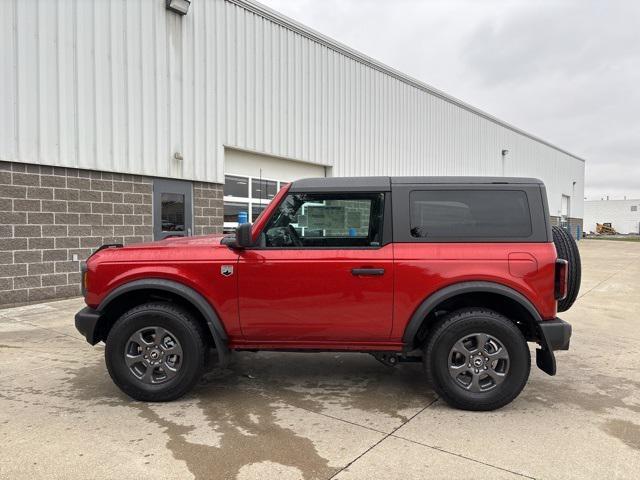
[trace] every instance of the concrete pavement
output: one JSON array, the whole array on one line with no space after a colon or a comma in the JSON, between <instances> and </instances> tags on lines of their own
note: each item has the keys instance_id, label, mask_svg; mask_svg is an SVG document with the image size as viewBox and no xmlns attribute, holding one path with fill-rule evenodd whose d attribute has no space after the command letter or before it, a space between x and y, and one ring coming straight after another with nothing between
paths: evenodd
<instances>
[{"instance_id":1,"label":"concrete pavement","mask_svg":"<svg viewBox=\"0 0 640 480\"><path fill-rule=\"evenodd\" d=\"M73 315L83 303L78 299L0 310L0 479L67 478L325 479L396 478L638 478L640 474L640 313L640 243L581 241L584 275L579 301L563 317L574 325L571 351L557 353L559 374L552 378L533 368L528 385L516 402L496 412L484 413L456 411L445 405L424 382L419 364L388 368L364 354L239 353L227 370L208 373L194 392L181 400L166 404L147 404L130 400L113 385L104 366L102 346L90 347L73 328Z\"/></svg>"}]
</instances>

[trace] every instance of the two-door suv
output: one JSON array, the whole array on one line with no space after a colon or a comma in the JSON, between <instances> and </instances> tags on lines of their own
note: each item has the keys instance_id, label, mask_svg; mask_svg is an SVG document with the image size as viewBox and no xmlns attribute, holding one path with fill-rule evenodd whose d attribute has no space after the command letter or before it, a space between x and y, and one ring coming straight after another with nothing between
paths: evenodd
<instances>
[{"instance_id":1,"label":"two-door suv","mask_svg":"<svg viewBox=\"0 0 640 480\"><path fill-rule=\"evenodd\" d=\"M510 402L521 392L529 376L531 357L527 342L540 344L536 354L537 366L552 376L556 370L554 350L568 349L572 327L555 316L572 305L579 287L580 261L574 239L560 228L551 228L545 188L541 181L525 178L455 177L366 177L304 179L284 186L253 224L240 224L234 236L210 236L171 238L147 244L103 246L83 264L83 290L87 306L76 315L76 326L91 345L104 341L107 368L116 385L133 398L146 401L168 401L182 396L197 383L210 357L225 365L231 350L334 351L368 352L389 367L405 361L422 361L426 377L440 396L456 408L491 411Z\"/></svg>"}]
</instances>

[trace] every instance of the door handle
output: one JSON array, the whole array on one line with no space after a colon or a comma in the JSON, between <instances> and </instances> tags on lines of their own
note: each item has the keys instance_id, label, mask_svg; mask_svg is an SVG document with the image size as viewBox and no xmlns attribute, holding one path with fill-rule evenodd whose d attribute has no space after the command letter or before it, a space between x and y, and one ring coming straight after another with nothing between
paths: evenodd
<instances>
[{"instance_id":1,"label":"door handle","mask_svg":"<svg viewBox=\"0 0 640 480\"><path fill-rule=\"evenodd\" d=\"M353 268L351 271L352 275L357 276L380 276L384 274L385 270L382 268Z\"/></svg>"}]
</instances>

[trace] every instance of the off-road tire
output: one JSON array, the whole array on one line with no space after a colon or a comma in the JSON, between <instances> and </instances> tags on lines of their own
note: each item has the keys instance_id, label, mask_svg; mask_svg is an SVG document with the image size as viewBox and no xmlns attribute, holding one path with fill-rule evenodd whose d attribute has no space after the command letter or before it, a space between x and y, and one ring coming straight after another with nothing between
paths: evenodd
<instances>
[{"instance_id":1,"label":"off-road tire","mask_svg":"<svg viewBox=\"0 0 640 480\"><path fill-rule=\"evenodd\" d=\"M105 358L108 371L115 384L125 393L136 400L154 402L163 402L177 399L191 390L201 377L204 372L206 348L202 327L187 310L177 305L166 302L150 302L135 307L123 314L113 326L106 341ZM156 385L144 383L131 372L125 361L125 349L132 335L140 329L152 326L162 327L169 331L176 337L182 348L182 364L175 377Z\"/></svg>"},{"instance_id":2,"label":"off-road tire","mask_svg":"<svg viewBox=\"0 0 640 480\"><path fill-rule=\"evenodd\" d=\"M567 260L568 264L568 272L567 295L563 300L558 301L557 312L562 312L566 311L572 306L576 299L580 288L581 280L581 261L577 243L573 237L564 229L553 225L552 229L553 239L559 259Z\"/></svg>"},{"instance_id":3,"label":"off-road tire","mask_svg":"<svg viewBox=\"0 0 640 480\"><path fill-rule=\"evenodd\" d=\"M503 315L491 310L479 308L465 308L445 315L429 334L425 347L423 362L425 372L437 395L454 408L475 411L488 411L497 409L513 401L523 389L529 377L531 360L526 340L517 326ZM509 368L502 383L496 386L492 390L477 393L466 390L455 381L449 373L450 352L456 342L463 337L475 333L485 333L499 340L507 351L509 358Z\"/></svg>"}]
</instances>

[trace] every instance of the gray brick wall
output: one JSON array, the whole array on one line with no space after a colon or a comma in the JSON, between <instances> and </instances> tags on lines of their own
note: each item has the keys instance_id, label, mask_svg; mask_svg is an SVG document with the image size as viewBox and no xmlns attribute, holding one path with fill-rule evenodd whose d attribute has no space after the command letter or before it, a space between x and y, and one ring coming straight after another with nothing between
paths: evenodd
<instances>
[{"instance_id":1,"label":"gray brick wall","mask_svg":"<svg viewBox=\"0 0 640 480\"><path fill-rule=\"evenodd\" d=\"M193 189L194 219L194 235L200 235L222 233L223 223L223 192L222 185L198 182L194 182Z\"/></svg>"},{"instance_id":2,"label":"gray brick wall","mask_svg":"<svg viewBox=\"0 0 640 480\"><path fill-rule=\"evenodd\" d=\"M146 177L75 169L0 162L0 305L4 306L79 295L79 264L96 248L104 243L131 243L152 240L152 179Z\"/></svg>"},{"instance_id":3,"label":"gray brick wall","mask_svg":"<svg viewBox=\"0 0 640 480\"><path fill-rule=\"evenodd\" d=\"M0 307L52 299L66 298L80 294L80 262L88 257L96 248L105 243L120 243L127 244L153 240L152 211L153 177L24 164L0 161ZM222 185L194 181L194 234L222 233L223 221Z\"/></svg>"}]
</instances>

